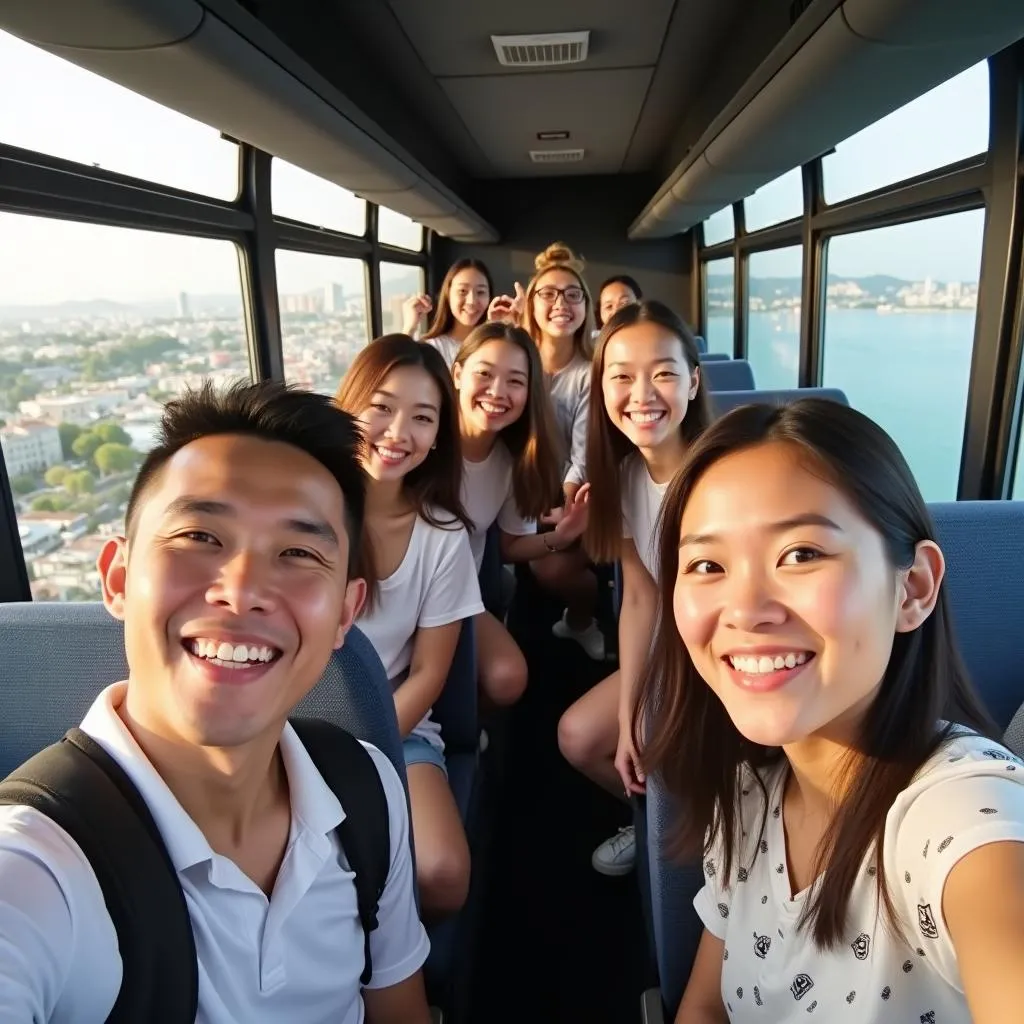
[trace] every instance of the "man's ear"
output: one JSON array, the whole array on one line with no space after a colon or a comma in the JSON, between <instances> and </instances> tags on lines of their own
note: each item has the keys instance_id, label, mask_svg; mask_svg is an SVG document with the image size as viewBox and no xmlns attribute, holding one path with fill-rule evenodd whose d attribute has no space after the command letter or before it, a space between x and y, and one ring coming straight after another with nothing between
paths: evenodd
<instances>
[{"instance_id":1,"label":"man's ear","mask_svg":"<svg viewBox=\"0 0 1024 1024\"><path fill-rule=\"evenodd\" d=\"M118 536L107 541L97 558L97 567L101 581L103 603L108 611L116 618L123 621L125 602L128 553L128 541L124 536Z\"/></svg>"},{"instance_id":2,"label":"man's ear","mask_svg":"<svg viewBox=\"0 0 1024 1024\"><path fill-rule=\"evenodd\" d=\"M367 585L365 580L361 578L355 578L348 581L342 608L342 618L337 629L334 647L335 651L343 646L345 638L361 611L365 603L367 592Z\"/></svg>"}]
</instances>

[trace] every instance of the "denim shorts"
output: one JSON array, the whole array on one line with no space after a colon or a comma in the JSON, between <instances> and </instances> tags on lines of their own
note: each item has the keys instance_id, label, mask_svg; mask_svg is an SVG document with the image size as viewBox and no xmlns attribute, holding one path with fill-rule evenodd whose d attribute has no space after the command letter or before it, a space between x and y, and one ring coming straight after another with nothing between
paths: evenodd
<instances>
[{"instance_id":1,"label":"denim shorts","mask_svg":"<svg viewBox=\"0 0 1024 1024\"><path fill-rule=\"evenodd\" d=\"M412 734L403 739L403 753L405 761L407 767L414 764L432 764L441 770L447 779L447 772L444 753L421 736Z\"/></svg>"}]
</instances>

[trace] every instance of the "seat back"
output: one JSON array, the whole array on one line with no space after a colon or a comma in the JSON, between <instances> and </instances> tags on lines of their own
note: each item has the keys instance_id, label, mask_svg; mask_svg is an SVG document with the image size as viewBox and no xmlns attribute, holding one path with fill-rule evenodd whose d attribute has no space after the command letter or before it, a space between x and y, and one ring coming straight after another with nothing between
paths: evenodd
<instances>
[{"instance_id":1,"label":"seat back","mask_svg":"<svg viewBox=\"0 0 1024 1024\"><path fill-rule=\"evenodd\" d=\"M731 355L726 353L714 352L712 353L701 351L700 358L702 365L709 362L718 362L731 360Z\"/></svg>"},{"instance_id":2,"label":"seat back","mask_svg":"<svg viewBox=\"0 0 1024 1024\"><path fill-rule=\"evenodd\" d=\"M717 361L702 361L702 369L706 386L711 392L728 391L752 391L755 387L754 377L751 365L747 359L726 359Z\"/></svg>"},{"instance_id":3,"label":"seat back","mask_svg":"<svg viewBox=\"0 0 1024 1024\"><path fill-rule=\"evenodd\" d=\"M67 729L79 723L101 689L128 676L122 625L98 603L62 603L28 602L0 604L0 633L4 651L0 663L0 777L4 777L38 751L61 737ZM343 648L334 654L321 680L295 710L301 715L326 718L380 748L392 761L404 781L405 772L392 695L378 658L364 636L353 628Z\"/></svg>"},{"instance_id":4,"label":"seat back","mask_svg":"<svg viewBox=\"0 0 1024 1024\"><path fill-rule=\"evenodd\" d=\"M698 352L703 353L707 353L707 342L705 338L699 335L694 336Z\"/></svg>"},{"instance_id":5,"label":"seat back","mask_svg":"<svg viewBox=\"0 0 1024 1024\"><path fill-rule=\"evenodd\" d=\"M966 501L929 504L937 531L937 539L945 555L947 568L944 584L951 611L958 644L977 692L1001 730L1005 730L1019 707L1024 703L1024 678L1015 628L1024 621L1024 503L1005 501Z\"/></svg>"},{"instance_id":6,"label":"seat back","mask_svg":"<svg viewBox=\"0 0 1024 1024\"><path fill-rule=\"evenodd\" d=\"M819 398L832 400L848 407L849 403L844 392L838 389L809 387L805 388L774 390L729 390L717 391L710 395L715 416L719 418L739 406L755 403L764 403L781 405L803 398Z\"/></svg>"},{"instance_id":7,"label":"seat back","mask_svg":"<svg viewBox=\"0 0 1024 1024\"><path fill-rule=\"evenodd\" d=\"M479 746L478 697L475 632L473 618L463 620L459 640L442 694L434 704L432 717L441 727L441 733L447 753L475 753Z\"/></svg>"}]
</instances>

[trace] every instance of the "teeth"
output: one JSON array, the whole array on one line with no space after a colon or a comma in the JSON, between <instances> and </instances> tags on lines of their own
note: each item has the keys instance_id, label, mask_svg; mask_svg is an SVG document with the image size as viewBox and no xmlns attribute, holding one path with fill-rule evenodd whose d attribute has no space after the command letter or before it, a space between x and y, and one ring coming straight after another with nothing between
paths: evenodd
<instances>
[{"instance_id":1,"label":"teeth","mask_svg":"<svg viewBox=\"0 0 1024 1024\"><path fill-rule=\"evenodd\" d=\"M488 402L480 401L479 404L484 411L490 414L501 414L507 411L506 407Z\"/></svg>"},{"instance_id":2,"label":"teeth","mask_svg":"<svg viewBox=\"0 0 1024 1024\"><path fill-rule=\"evenodd\" d=\"M189 641L189 648L194 655L221 665L241 666L257 663L264 663L272 661L277 653L273 647L240 644L234 645L224 641L218 641L206 638L197 638Z\"/></svg>"},{"instance_id":3,"label":"teeth","mask_svg":"<svg viewBox=\"0 0 1024 1024\"><path fill-rule=\"evenodd\" d=\"M634 423L642 424L646 424L658 421L665 416L664 411L654 411L650 412L635 412L627 414Z\"/></svg>"},{"instance_id":4,"label":"teeth","mask_svg":"<svg viewBox=\"0 0 1024 1024\"><path fill-rule=\"evenodd\" d=\"M375 446L376 451L382 460L395 463L399 462L405 457L406 453L404 452L379 446Z\"/></svg>"},{"instance_id":5,"label":"teeth","mask_svg":"<svg viewBox=\"0 0 1024 1024\"><path fill-rule=\"evenodd\" d=\"M758 657L752 656L730 656L728 660L734 669L747 675L764 674L785 669L791 669L808 661L808 654L804 652L790 652L783 655L778 655L771 657L764 655Z\"/></svg>"}]
</instances>

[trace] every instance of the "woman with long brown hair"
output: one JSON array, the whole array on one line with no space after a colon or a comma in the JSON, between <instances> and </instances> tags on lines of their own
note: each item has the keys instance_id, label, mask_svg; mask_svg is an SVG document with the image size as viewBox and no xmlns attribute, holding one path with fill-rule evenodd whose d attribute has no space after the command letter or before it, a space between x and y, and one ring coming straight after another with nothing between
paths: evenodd
<instances>
[{"instance_id":1,"label":"woman with long brown hair","mask_svg":"<svg viewBox=\"0 0 1024 1024\"><path fill-rule=\"evenodd\" d=\"M946 565L926 506L903 455L884 430L852 408L807 398L783 407L748 405L715 422L694 444L665 498L660 546L660 623L633 723L648 774L657 775L681 809L672 853L704 861L705 885L694 901L705 929L676 1021L803 1022L814 1008L818 1019L883 1024L896 1020L966 1024L1010 1020L1024 1003L1024 763L996 741L957 652L942 582Z\"/></svg>"},{"instance_id":2,"label":"woman with long brown hair","mask_svg":"<svg viewBox=\"0 0 1024 1024\"><path fill-rule=\"evenodd\" d=\"M392 684L406 763L419 886L424 910L429 913L455 912L467 897L470 869L469 849L454 798L448 784L440 726L431 719L431 709L444 688L464 619L481 614L483 607L467 531L469 521L461 502L462 459L457 409L451 379L440 353L403 335L390 335L375 340L357 355L341 384L335 402L359 420L365 436L363 463L368 476L364 537L377 582L357 623L376 649Z\"/></svg>"},{"instance_id":3,"label":"woman with long brown hair","mask_svg":"<svg viewBox=\"0 0 1024 1024\"><path fill-rule=\"evenodd\" d=\"M431 345L440 352L449 368L453 365L456 353L471 331L485 321L494 291L492 277L485 263L473 258L463 258L452 264L443 279L436 306L427 294L410 297L403 305L403 332ZM423 317L428 316L432 311L433 316L427 330L417 335L417 327Z\"/></svg>"},{"instance_id":4,"label":"woman with long brown hair","mask_svg":"<svg viewBox=\"0 0 1024 1024\"><path fill-rule=\"evenodd\" d=\"M631 738L630 722L640 675L652 642L657 603L656 519L669 482L683 461L690 445L710 421L710 409L701 374L695 337L685 323L662 302L650 301L625 306L612 316L599 335L593 361L587 459L590 487L589 520L583 544L595 562L620 562L624 588L618 625L620 669L593 687L563 714L558 731L561 752L577 769L617 797L643 792L643 776ZM635 835L631 825L600 845L591 858L595 870L608 875L626 874L635 864Z\"/></svg>"},{"instance_id":5,"label":"woman with long brown hair","mask_svg":"<svg viewBox=\"0 0 1024 1024\"><path fill-rule=\"evenodd\" d=\"M502 560L507 563L534 561L572 546L586 524L586 494L581 490L553 530L538 534L535 523L550 510L550 495L560 487L562 467L556 430L537 349L528 334L519 327L491 322L474 329L457 353L453 369L458 401L463 460L462 501L471 521L470 538L478 572L482 563L488 528L498 523ZM480 687L493 704L508 705L519 699L527 683L527 668L524 657L503 624L488 611L477 616L477 645Z\"/></svg>"}]
</instances>

